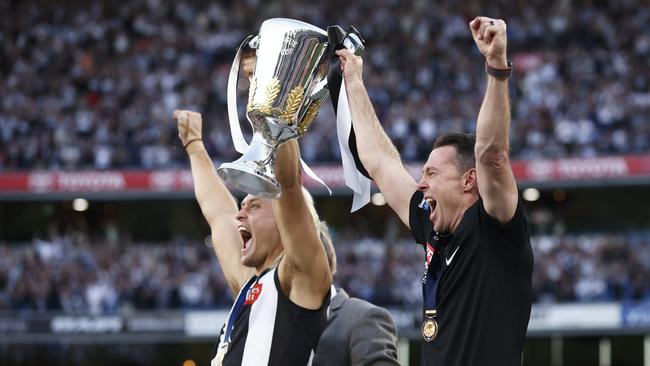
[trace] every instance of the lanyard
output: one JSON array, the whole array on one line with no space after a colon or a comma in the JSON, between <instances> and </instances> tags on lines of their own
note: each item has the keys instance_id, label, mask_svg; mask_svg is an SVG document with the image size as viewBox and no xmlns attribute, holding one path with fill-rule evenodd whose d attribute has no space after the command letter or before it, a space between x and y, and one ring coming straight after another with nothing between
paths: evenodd
<instances>
[{"instance_id":1,"label":"lanyard","mask_svg":"<svg viewBox=\"0 0 650 366\"><path fill-rule=\"evenodd\" d=\"M437 301L436 302L437 288L439 283L440 277L440 270L441 266L440 259L440 254L437 250L432 257L426 272L425 275L425 280L422 286L423 297L424 305L425 309L430 310L435 310Z\"/></svg>"},{"instance_id":2,"label":"lanyard","mask_svg":"<svg viewBox=\"0 0 650 366\"><path fill-rule=\"evenodd\" d=\"M224 340L226 343L230 342L230 337L234 324L240 313L243 307L243 304L247 296L249 290L251 286L257 278L256 276L253 276L244 286L241 290L230 314L226 328Z\"/></svg>"},{"instance_id":3,"label":"lanyard","mask_svg":"<svg viewBox=\"0 0 650 366\"><path fill-rule=\"evenodd\" d=\"M433 248L428 242L426 247L428 264L427 264L422 287L424 306L424 317L422 327L422 333L423 339L427 342L432 342L437 336L439 329L439 325L435 318L437 317L436 300L436 294L439 282L441 278L442 266L439 238L437 234L433 237L434 243ZM432 253L429 255L429 250Z\"/></svg>"},{"instance_id":4,"label":"lanyard","mask_svg":"<svg viewBox=\"0 0 650 366\"><path fill-rule=\"evenodd\" d=\"M445 243L450 237L446 235L441 235L436 232L433 236L433 243L432 247L433 253L430 262L427 267L422 287L424 306L426 310L436 310L437 302L437 290L443 271L442 257L443 253L442 249Z\"/></svg>"},{"instance_id":5,"label":"lanyard","mask_svg":"<svg viewBox=\"0 0 650 366\"><path fill-rule=\"evenodd\" d=\"M250 287L260 279L261 279L263 275L267 273L271 268L267 268L258 276L253 276L244 286L241 290L230 314L226 328L225 333L224 340L225 344L230 342L230 336L232 331L234 327L234 324L240 313L243 308L245 300L248 294Z\"/></svg>"}]
</instances>

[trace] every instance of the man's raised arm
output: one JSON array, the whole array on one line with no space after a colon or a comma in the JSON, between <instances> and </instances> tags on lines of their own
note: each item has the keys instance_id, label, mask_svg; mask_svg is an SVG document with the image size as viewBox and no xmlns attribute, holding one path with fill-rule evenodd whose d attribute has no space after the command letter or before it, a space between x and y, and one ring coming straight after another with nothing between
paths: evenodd
<instances>
[{"instance_id":1,"label":"man's raised arm","mask_svg":"<svg viewBox=\"0 0 650 366\"><path fill-rule=\"evenodd\" d=\"M361 161L371 177L378 185L387 202L408 228L409 225L409 205L411 197L417 188L417 183L404 166L397 150L381 126L368 95L362 79L362 59L344 48L337 51L341 61L354 131L355 129L357 147Z\"/></svg>"},{"instance_id":2,"label":"man's raised arm","mask_svg":"<svg viewBox=\"0 0 650 366\"><path fill-rule=\"evenodd\" d=\"M296 304L309 309L316 309L320 308L332 282L332 278L325 250L320 240L318 228L319 223L316 212L312 211L302 188L299 150L297 140L293 139L283 144L278 151L275 167L275 175L282 188L282 193L280 197L272 200L273 207L285 253L280 263L279 271L280 281L285 294Z\"/></svg>"},{"instance_id":3,"label":"man's raised arm","mask_svg":"<svg viewBox=\"0 0 650 366\"><path fill-rule=\"evenodd\" d=\"M509 160L509 144L510 106L507 77L511 71L507 62L506 51L507 42L506 33L506 23L502 20L483 17L477 17L469 24L472 35L477 46L486 59L486 67L489 71L485 95L477 120L475 153L476 157L478 187L487 213L502 223L507 223L514 215L517 206L518 196L516 184Z\"/></svg>"},{"instance_id":4,"label":"man's raised arm","mask_svg":"<svg viewBox=\"0 0 650 366\"><path fill-rule=\"evenodd\" d=\"M253 274L255 270L244 266L240 261L240 253L243 243L237 228L236 216L238 209L236 201L217 174L213 164L204 147L202 140L202 124L201 115L196 112L176 110L173 117L177 121L179 132L179 137L189 156L194 185L195 195L203 214L211 229L212 246L231 290L236 295L244 282Z\"/></svg>"}]
</instances>

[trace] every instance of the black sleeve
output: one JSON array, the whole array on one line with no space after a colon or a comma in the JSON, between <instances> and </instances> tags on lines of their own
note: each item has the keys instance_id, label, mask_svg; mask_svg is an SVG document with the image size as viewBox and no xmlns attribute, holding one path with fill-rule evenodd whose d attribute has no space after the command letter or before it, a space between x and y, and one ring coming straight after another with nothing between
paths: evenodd
<instances>
[{"instance_id":1,"label":"black sleeve","mask_svg":"<svg viewBox=\"0 0 650 366\"><path fill-rule=\"evenodd\" d=\"M482 225L484 225L496 241L503 244L505 246L514 249L518 249L524 246L530 240L530 232L528 222L524 213L522 205L520 200L518 201L514 216L512 218L508 223L504 224L501 223L487 213L484 207L482 199L479 199L479 215Z\"/></svg>"},{"instance_id":2,"label":"black sleeve","mask_svg":"<svg viewBox=\"0 0 650 366\"><path fill-rule=\"evenodd\" d=\"M429 210L421 207L422 202L424 198L423 193L419 191L415 191L410 201L409 210L409 226L415 241L420 244L424 245L427 241L429 235L432 229L432 225L429 219Z\"/></svg>"}]
</instances>

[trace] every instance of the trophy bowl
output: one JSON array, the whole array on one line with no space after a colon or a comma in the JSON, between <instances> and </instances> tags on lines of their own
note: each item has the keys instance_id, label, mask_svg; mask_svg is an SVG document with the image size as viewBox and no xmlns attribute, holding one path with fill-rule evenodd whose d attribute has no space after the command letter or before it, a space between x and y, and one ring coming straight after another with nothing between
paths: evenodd
<instances>
[{"instance_id":1,"label":"trophy bowl","mask_svg":"<svg viewBox=\"0 0 650 366\"><path fill-rule=\"evenodd\" d=\"M236 161L221 164L217 171L220 177L231 186L252 195L263 197L278 197L282 190L274 176L273 170L276 151L280 145L290 139L302 136L316 117L322 102L328 96L327 83L328 61L328 36L326 31L310 24L295 20L279 18L264 21L257 35L247 45L255 50L255 68L250 78L249 95L246 110L246 116L253 129L253 136L248 150Z\"/></svg>"}]
</instances>

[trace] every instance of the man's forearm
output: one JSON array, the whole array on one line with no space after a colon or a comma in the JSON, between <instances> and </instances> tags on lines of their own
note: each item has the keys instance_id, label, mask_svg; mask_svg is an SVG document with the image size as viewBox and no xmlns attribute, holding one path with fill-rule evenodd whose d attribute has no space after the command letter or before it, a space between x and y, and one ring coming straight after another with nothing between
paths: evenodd
<instances>
[{"instance_id":1,"label":"man's forearm","mask_svg":"<svg viewBox=\"0 0 650 366\"><path fill-rule=\"evenodd\" d=\"M233 216L237 213L237 204L230 192L217 174L213 163L205 150L202 146L195 146L201 142L195 142L188 146L188 150L194 186L195 195L205 218L210 224L218 215L225 214Z\"/></svg>"},{"instance_id":2,"label":"man's forearm","mask_svg":"<svg viewBox=\"0 0 650 366\"><path fill-rule=\"evenodd\" d=\"M486 159L491 160L496 158L503 159L505 153L506 158L509 148L509 146L510 105L508 93L508 80L499 80L491 76L488 76L486 92L477 120L476 139L476 152L477 158L482 160Z\"/></svg>"},{"instance_id":3,"label":"man's forearm","mask_svg":"<svg viewBox=\"0 0 650 366\"><path fill-rule=\"evenodd\" d=\"M356 140L360 159L371 176L379 169L381 162L390 159L401 161L399 154L397 150L379 122L362 80L355 80L350 82L346 81L346 88L351 112L351 116L353 125L357 139Z\"/></svg>"},{"instance_id":4,"label":"man's forearm","mask_svg":"<svg viewBox=\"0 0 650 366\"><path fill-rule=\"evenodd\" d=\"M284 250L284 256L280 264L280 284L290 300L301 306L313 309L319 308L331 284L331 276L324 248L319 238L317 227L317 214L313 212L303 191L301 184L300 155L297 140L293 139L285 143L279 148L275 163L275 175L282 188L282 193L278 198L272 199L273 211Z\"/></svg>"}]
</instances>

